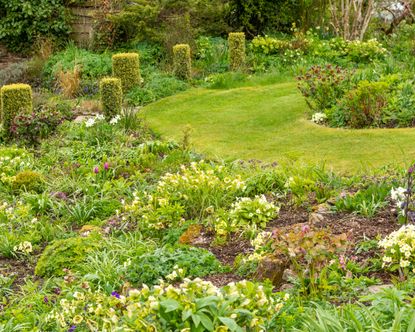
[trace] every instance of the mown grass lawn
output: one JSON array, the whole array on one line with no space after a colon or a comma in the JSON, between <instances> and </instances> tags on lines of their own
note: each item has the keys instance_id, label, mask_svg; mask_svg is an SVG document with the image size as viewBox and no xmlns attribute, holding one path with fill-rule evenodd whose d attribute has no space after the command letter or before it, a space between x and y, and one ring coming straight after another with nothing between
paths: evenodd
<instances>
[{"instance_id":1,"label":"mown grass lawn","mask_svg":"<svg viewBox=\"0 0 415 332\"><path fill-rule=\"evenodd\" d=\"M251 87L242 87L228 90L196 89L162 100L145 107L145 115L151 128L165 138L181 140L183 129L189 124L193 129L192 142L196 150L214 156L226 159L257 159L265 161L280 161L288 158L309 163L323 163L337 170L346 171L364 170L369 167L407 164L415 159L415 128L351 130L327 128L313 124L306 116L307 108L304 100L297 90L295 82L291 82Z\"/></svg>"}]
</instances>

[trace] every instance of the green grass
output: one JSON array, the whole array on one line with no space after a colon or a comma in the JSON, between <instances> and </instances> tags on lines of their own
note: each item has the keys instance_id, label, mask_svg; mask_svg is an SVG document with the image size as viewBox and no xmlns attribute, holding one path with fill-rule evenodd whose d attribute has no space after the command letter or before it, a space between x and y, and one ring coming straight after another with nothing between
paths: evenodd
<instances>
[{"instance_id":1,"label":"green grass","mask_svg":"<svg viewBox=\"0 0 415 332\"><path fill-rule=\"evenodd\" d=\"M188 124L193 128L192 143L197 151L212 156L228 159L257 159L270 162L291 159L309 163L323 163L332 168L343 171L354 171L383 166L405 165L415 159L415 128L351 130L327 128L313 124L306 116L307 108L302 96L298 93L295 82L291 82L252 87L241 87L227 90L195 89L162 100L145 107L145 114L151 128L166 138L180 140L183 130Z\"/></svg>"}]
</instances>

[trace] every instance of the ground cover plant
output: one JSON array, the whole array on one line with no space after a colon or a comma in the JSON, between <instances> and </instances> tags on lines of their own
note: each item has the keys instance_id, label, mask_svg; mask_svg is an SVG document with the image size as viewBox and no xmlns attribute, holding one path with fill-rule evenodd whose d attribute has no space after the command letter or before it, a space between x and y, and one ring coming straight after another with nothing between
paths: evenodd
<instances>
[{"instance_id":1,"label":"ground cover plant","mask_svg":"<svg viewBox=\"0 0 415 332\"><path fill-rule=\"evenodd\" d=\"M227 163L202 157L179 143L155 140L137 113L128 120L137 122L136 126L124 126L127 114L121 113L117 121L100 116L77 122L65 121L56 133L32 150L5 145L1 146L2 162L0 225L2 229L0 246L3 301L0 319L2 328L20 330L71 330L76 331L129 329L194 330L247 330L303 329L310 325L313 317L323 317L333 311L339 316L346 310L362 324L382 324L374 321L362 322L361 310L370 310L377 316L378 301L402 301L411 292L412 273L401 260L401 270L390 269L391 246L398 231L410 235L400 226L395 208L396 188L407 186L407 175L398 168L371 175L342 176L321 168L289 163L269 164L252 161ZM373 295L367 288L388 283L399 277L401 281L399 285ZM392 312L383 317L385 324L390 316L404 326L409 323ZM405 315L412 317L413 309L405 304ZM25 305L33 308L30 313L25 313ZM343 317L336 324L347 324ZM393 290L400 296L390 298Z\"/></svg>"},{"instance_id":2,"label":"ground cover plant","mask_svg":"<svg viewBox=\"0 0 415 332\"><path fill-rule=\"evenodd\" d=\"M414 107L413 54L415 32L409 4L388 22L378 7L349 0L343 3L354 6L348 13L336 2L293 3L286 1L104 1L95 15L89 47L83 48L66 41L70 32L66 25L73 7L86 5L83 1L56 1L56 12L40 0L37 14L28 1L0 2L0 40L10 49L26 50L26 60L0 49L0 331L414 331L415 216L413 141ZM12 36L11 21L18 27L30 25L34 25ZM356 24L348 26L339 17Z\"/></svg>"}]
</instances>

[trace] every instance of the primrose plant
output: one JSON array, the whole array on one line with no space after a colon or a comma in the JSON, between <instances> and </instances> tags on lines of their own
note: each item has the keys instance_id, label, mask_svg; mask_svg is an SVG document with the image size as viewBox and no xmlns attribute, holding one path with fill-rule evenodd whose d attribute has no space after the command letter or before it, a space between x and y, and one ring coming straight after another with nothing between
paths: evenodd
<instances>
[{"instance_id":1,"label":"primrose plant","mask_svg":"<svg viewBox=\"0 0 415 332\"><path fill-rule=\"evenodd\" d=\"M414 184L414 177L415 164L408 169L406 180L406 188L400 187L396 188L392 188L391 193L391 198L395 203L398 210L398 218L400 222L406 225L408 221L413 222L415 221L415 199L413 190Z\"/></svg>"}]
</instances>

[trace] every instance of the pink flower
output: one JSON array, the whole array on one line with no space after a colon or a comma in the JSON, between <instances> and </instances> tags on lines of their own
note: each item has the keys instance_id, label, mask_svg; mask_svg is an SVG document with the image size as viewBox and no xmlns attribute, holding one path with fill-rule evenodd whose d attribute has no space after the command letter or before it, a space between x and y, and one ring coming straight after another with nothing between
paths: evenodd
<instances>
[{"instance_id":1,"label":"pink flower","mask_svg":"<svg viewBox=\"0 0 415 332\"><path fill-rule=\"evenodd\" d=\"M309 232L310 230L310 229L309 225L303 225L302 228L302 232L305 233Z\"/></svg>"},{"instance_id":2,"label":"pink flower","mask_svg":"<svg viewBox=\"0 0 415 332\"><path fill-rule=\"evenodd\" d=\"M97 165L94 169L94 173L97 174L99 173L99 169Z\"/></svg>"},{"instance_id":3,"label":"pink flower","mask_svg":"<svg viewBox=\"0 0 415 332\"><path fill-rule=\"evenodd\" d=\"M109 167L109 163L107 162L105 162L104 165L104 170L107 171L108 171Z\"/></svg>"}]
</instances>

